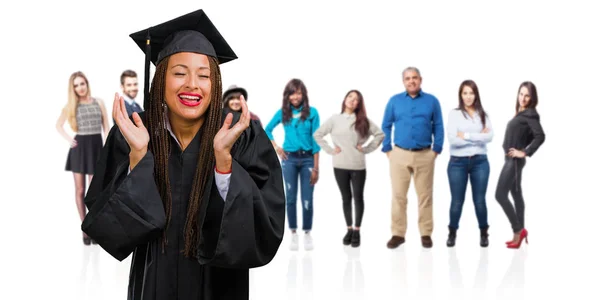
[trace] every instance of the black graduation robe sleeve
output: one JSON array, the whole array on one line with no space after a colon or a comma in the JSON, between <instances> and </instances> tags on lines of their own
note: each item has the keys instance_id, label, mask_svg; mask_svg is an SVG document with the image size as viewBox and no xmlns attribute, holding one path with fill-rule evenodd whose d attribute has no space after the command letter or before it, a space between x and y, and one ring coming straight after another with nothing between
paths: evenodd
<instances>
[{"instance_id":1,"label":"black graduation robe sleeve","mask_svg":"<svg viewBox=\"0 0 600 300\"><path fill-rule=\"evenodd\" d=\"M208 201L207 207L199 218L202 234L199 241L197 258L201 264L224 268L253 268L268 264L274 257L282 241L284 232L285 212L285 197L282 170L278 157L264 130L257 121L252 120L249 127L242 134L232 149L232 168L229 188L225 200L219 195L213 178L211 191L209 197L205 197L203 201Z\"/></svg>"},{"instance_id":2,"label":"black graduation robe sleeve","mask_svg":"<svg viewBox=\"0 0 600 300\"><path fill-rule=\"evenodd\" d=\"M150 150L128 175L130 147L115 124L110 131L97 163L95 173L85 198L85 203L89 210L80 228L111 255L121 261L130 255L137 246L159 237L166 223L166 216L160 195L153 178L154 168L154 158Z\"/></svg>"}]
</instances>

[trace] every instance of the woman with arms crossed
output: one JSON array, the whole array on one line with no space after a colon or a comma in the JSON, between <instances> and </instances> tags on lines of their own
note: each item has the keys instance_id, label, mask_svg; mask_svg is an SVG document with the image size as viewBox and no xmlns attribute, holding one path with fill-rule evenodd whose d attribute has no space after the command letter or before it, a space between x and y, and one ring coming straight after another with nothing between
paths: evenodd
<instances>
[{"instance_id":1,"label":"woman with arms crossed","mask_svg":"<svg viewBox=\"0 0 600 300\"><path fill-rule=\"evenodd\" d=\"M485 247L489 246L486 195L490 171L490 167L487 155L487 144L493 140L493 129L489 117L483 108L477 85L473 80L464 80L459 87L459 106L449 113L447 134L450 145L450 159L448 164L447 171L451 195L449 231L447 242L448 247L454 247L465 197L467 185L470 179L475 211L480 231L480 246Z\"/></svg>"}]
</instances>

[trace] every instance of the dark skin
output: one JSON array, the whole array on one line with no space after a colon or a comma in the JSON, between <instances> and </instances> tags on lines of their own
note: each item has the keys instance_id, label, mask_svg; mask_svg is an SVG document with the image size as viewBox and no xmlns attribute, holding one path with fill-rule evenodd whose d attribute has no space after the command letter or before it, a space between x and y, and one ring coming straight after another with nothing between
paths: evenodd
<instances>
[{"instance_id":1,"label":"dark skin","mask_svg":"<svg viewBox=\"0 0 600 300\"><path fill-rule=\"evenodd\" d=\"M318 170L319 162L319 153L313 154L314 160L314 164L311 175L310 181L311 185L315 185L318 181L319 177L319 168ZM300 107L302 103L302 92L299 90L293 94L289 96L289 100L290 104L296 108ZM273 139L272 142L273 146L278 154L282 160L286 160L287 156L282 148L278 146L276 142Z\"/></svg>"},{"instance_id":2,"label":"dark skin","mask_svg":"<svg viewBox=\"0 0 600 300\"><path fill-rule=\"evenodd\" d=\"M184 150L204 123L204 115L210 104L211 83L209 78L210 70L207 56L200 54L184 52L172 55L169 59L169 64L166 76L166 89L165 93L166 103L169 110L169 118L173 133ZM140 117L137 113L132 114L134 123L128 118L123 98L116 94L113 106L113 117L120 130L130 147L130 166L132 170L147 153L149 140L149 134ZM249 127L250 121L250 114L244 97L240 99L242 106L242 114L238 122L230 128L233 118L232 113L228 114L221 128L214 138L213 145L217 170L221 172L230 172L232 164L231 149L234 143L245 129ZM199 105L190 107L181 103L178 96L184 93L197 95L201 99Z\"/></svg>"},{"instance_id":3,"label":"dark skin","mask_svg":"<svg viewBox=\"0 0 600 300\"><path fill-rule=\"evenodd\" d=\"M315 185L318 181L319 177L319 168L318 170L319 162L319 153L313 154L314 162L313 167L311 172L310 183L311 185ZM292 106L296 108L300 107L302 103L302 92L299 90L293 94L289 96L289 101ZM275 140L271 140L272 144L277 153L282 160L286 160L287 156L282 148L278 146ZM296 233L296 230L292 230L292 232Z\"/></svg>"}]
</instances>

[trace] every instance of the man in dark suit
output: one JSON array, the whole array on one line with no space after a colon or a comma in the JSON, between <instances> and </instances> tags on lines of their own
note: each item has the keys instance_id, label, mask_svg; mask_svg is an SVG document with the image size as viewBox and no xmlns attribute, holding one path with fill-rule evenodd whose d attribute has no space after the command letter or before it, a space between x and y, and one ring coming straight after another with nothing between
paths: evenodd
<instances>
[{"instance_id":1,"label":"man in dark suit","mask_svg":"<svg viewBox=\"0 0 600 300\"><path fill-rule=\"evenodd\" d=\"M132 70L125 70L121 75L120 80L122 92L123 97L128 115L131 116L135 112L141 113L143 109L135 100L138 93L138 81L136 72Z\"/></svg>"}]
</instances>

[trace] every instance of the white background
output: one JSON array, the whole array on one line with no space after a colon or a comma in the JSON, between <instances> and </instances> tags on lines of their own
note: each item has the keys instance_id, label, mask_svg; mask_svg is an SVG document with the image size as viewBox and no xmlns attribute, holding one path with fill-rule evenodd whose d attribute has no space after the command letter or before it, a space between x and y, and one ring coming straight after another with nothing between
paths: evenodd
<instances>
[{"instance_id":1,"label":"white background","mask_svg":"<svg viewBox=\"0 0 600 300\"><path fill-rule=\"evenodd\" d=\"M599 68L597 30L600 26L592 1L504 1L497 4L459 1L372 2L368 5L351 2L287 2L171 1L32 1L4 3L0 9L2 114L2 182L0 273L2 299L126 299L129 259L120 264L98 247L82 246L72 174L64 171L69 144L55 130L55 123L67 99L68 76L79 69L88 75L93 96L104 99L110 114L113 94L119 91L119 74L126 68L137 70L143 88L143 53L127 35L203 7L240 58L222 66L224 85L237 84L248 88L250 109L266 124L280 106L283 89L289 79L299 77L306 83L311 104L319 110L322 122L340 109L346 91L358 88L365 96L368 116L380 125L387 99L402 90L401 70L410 65L421 68L424 90L440 98L445 122L449 111L458 104L458 85L465 79L475 79L497 135L489 146L491 173L487 197L490 231L490 247L482 251L478 244L478 230L469 189L455 249L445 247L450 196L447 180L448 143L445 138L444 151L437 159L434 194L434 248L423 251L418 234L416 196L410 187L407 243L393 252L384 246L390 236L390 185L387 159L379 150L369 155L361 249L344 249L341 240L345 232L340 196L333 175L330 156L321 155L321 178L315 190L314 251L290 253L287 233L277 256L268 266L252 271L251 299L349 299L464 299L529 299L555 296L596 300L599 259L597 253L598 225L597 125ZM527 163L522 177L526 210L526 226L530 233L530 245L518 250L506 249L503 242L511 237L510 225L493 195L503 160L501 147L506 123L512 117L519 83L531 79L538 87L541 120L547 140ZM283 130L279 126L274 133L279 144L283 143Z\"/></svg>"}]
</instances>

